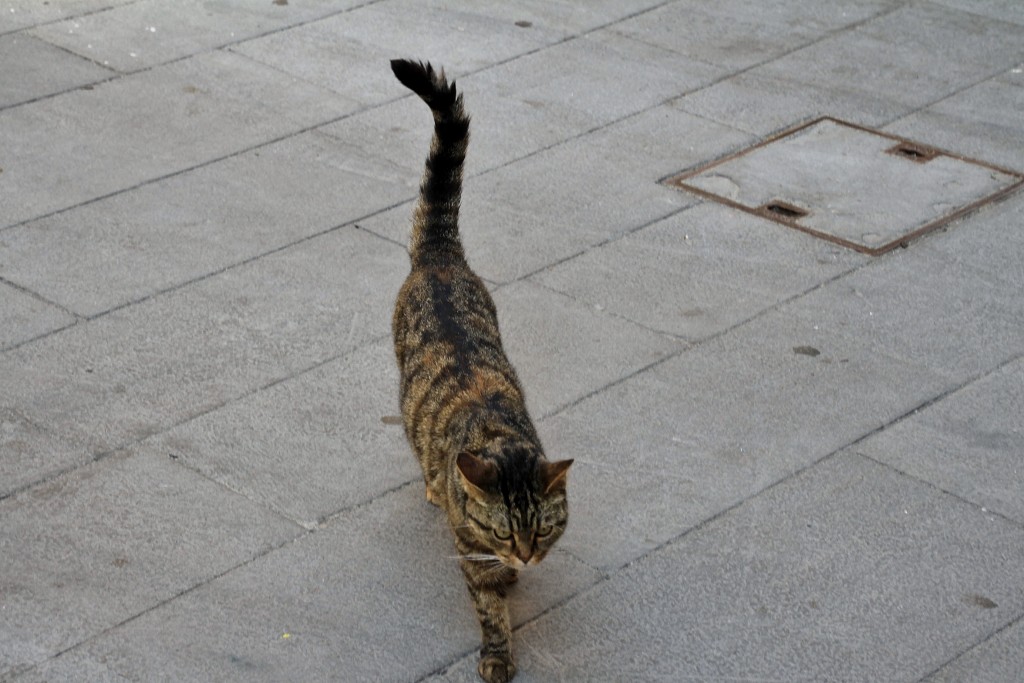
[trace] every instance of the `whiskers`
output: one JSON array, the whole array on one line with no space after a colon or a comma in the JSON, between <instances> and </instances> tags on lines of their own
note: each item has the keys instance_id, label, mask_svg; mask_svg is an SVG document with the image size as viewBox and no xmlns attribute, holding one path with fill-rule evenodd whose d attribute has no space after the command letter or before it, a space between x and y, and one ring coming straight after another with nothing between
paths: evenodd
<instances>
[{"instance_id":1,"label":"whiskers","mask_svg":"<svg viewBox=\"0 0 1024 683\"><path fill-rule=\"evenodd\" d=\"M485 563L496 563L500 564L503 562L497 556L492 554L472 553L468 554L455 555L449 556L453 559L462 559L473 562Z\"/></svg>"},{"instance_id":2,"label":"whiskers","mask_svg":"<svg viewBox=\"0 0 1024 683\"><path fill-rule=\"evenodd\" d=\"M497 555L482 553L470 553L466 554L456 555L450 557L471 563L473 567L472 572L477 578L490 581L505 580L509 572L513 570L501 559Z\"/></svg>"}]
</instances>

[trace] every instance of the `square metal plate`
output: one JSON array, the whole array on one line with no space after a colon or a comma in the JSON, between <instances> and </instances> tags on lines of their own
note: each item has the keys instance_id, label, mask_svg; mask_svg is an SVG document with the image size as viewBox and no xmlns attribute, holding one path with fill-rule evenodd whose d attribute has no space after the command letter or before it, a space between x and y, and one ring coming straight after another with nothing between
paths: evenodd
<instances>
[{"instance_id":1,"label":"square metal plate","mask_svg":"<svg viewBox=\"0 0 1024 683\"><path fill-rule=\"evenodd\" d=\"M783 132L752 147L702 167L668 178L662 182L874 256L884 253L971 210L1008 193L1024 184L1024 174L825 116Z\"/></svg>"}]
</instances>

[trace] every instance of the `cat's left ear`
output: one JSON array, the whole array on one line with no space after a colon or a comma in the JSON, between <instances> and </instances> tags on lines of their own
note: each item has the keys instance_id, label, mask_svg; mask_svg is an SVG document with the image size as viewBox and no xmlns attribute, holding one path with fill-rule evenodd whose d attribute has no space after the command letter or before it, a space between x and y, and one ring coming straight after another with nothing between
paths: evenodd
<instances>
[{"instance_id":1,"label":"cat's left ear","mask_svg":"<svg viewBox=\"0 0 1024 683\"><path fill-rule=\"evenodd\" d=\"M545 494L557 493L558 492L565 494L567 475L569 468L573 463L573 459L568 459L555 462L545 462L541 463L541 483Z\"/></svg>"}]
</instances>

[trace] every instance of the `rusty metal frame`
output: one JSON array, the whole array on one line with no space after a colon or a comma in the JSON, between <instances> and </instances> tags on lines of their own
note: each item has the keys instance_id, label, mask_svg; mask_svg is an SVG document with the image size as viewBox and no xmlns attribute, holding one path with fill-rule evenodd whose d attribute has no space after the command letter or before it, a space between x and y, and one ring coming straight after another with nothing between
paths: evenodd
<instances>
[{"instance_id":1,"label":"rusty metal frame","mask_svg":"<svg viewBox=\"0 0 1024 683\"><path fill-rule=\"evenodd\" d=\"M1013 170L920 143L895 135L828 116L824 116L783 130L749 147L683 172L664 178L660 182L665 185L677 188L766 219L871 256L878 256L900 246L907 246L909 242L987 204L1006 196L1024 185L1024 174ZM940 156L944 156L999 172L1014 177L1016 181L993 193L959 208L950 213L925 224L879 247L869 247L801 225L797 222L800 217L793 219L765 208L771 204L789 205L776 199L763 206L751 207L687 184L687 180L704 172L825 121L893 140L895 144L887 152L906 158L917 163L925 163ZM899 150L913 150L909 155ZM793 207L805 212L803 207Z\"/></svg>"}]
</instances>

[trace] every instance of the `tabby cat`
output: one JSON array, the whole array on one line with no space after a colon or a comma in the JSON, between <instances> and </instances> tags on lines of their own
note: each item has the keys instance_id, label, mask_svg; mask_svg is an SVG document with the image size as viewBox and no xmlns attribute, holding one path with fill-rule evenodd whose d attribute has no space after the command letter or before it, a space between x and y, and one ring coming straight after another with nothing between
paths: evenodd
<instances>
[{"instance_id":1,"label":"tabby cat","mask_svg":"<svg viewBox=\"0 0 1024 683\"><path fill-rule=\"evenodd\" d=\"M515 372L503 352L494 303L483 283L467 264L458 231L463 166L469 137L469 118L454 84L427 64L395 59L390 66L398 79L428 104L434 116L434 133L414 213L410 245L411 270L398 295L393 320L395 350L400 371L400 399L405 433L423 469L427 500L445 510L454 535L461 567L483 631L479 675L489 683L509 681L515 674L506 593L522 568L540 562L563 532L567 521L566 479L571 460L548 462L525 406L523 392Z\"/></svg>"}]
</instances>

